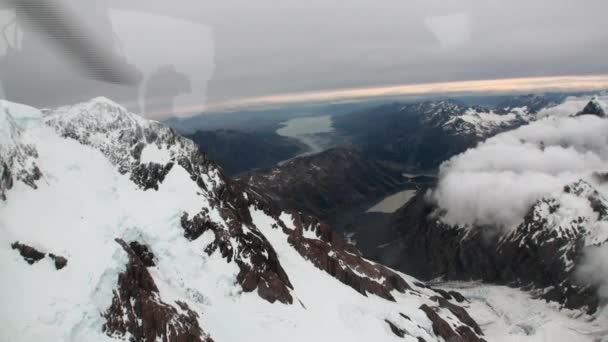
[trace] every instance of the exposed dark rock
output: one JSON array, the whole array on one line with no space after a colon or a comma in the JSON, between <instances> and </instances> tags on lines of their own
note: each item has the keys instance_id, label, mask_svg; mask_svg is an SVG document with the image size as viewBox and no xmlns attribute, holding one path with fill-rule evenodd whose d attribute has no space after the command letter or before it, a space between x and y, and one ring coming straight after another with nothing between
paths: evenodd
<instances>
[{"instance_id":1,"label":"exposed dark rock","mask_svg":"<svg viewBox=\"0 0 608 342\"><path fill-rule=\"evenodd\" d=\"M351 288L366 296L368 292L389 300L395 300L391 293L394 289L402 293L411 288L404 279L397 274L381 265L371 263L363 258L358 250L353 246L349 244L338 234L332 231L330 227L310 217L293 213L296 229L290 230L284 227L284 231L288 234L288 242L305 258L309 260L318 268L323 270ZM313 229L320 239L310 239L303 236L303 229L309 230Z\"/></svg>"},{"instance_id":2,"label":"exposed dark rock","mask_svg":"<svg viewBox=\"0 0 608 342\"><path fill-rule=\"evenodd\" d=\"M255 229L250 229L246 232L243 231L242 222L234 211L224 210L222 213L229 224L228 230L210 220L206 210L204 209L190 220L185 212L180 222L185 231L186 238L194 240L208 230L214 233L214 241L204 250L210 255L218 250L228 262L236 262L240 269L237 280L245 292L250 292L257 289L260 296L272 303L278 301L291 304L293 299L290 293L292 286L287 275L281 266L275 251L265 237ZM238 251L235 251L230 241L231 237L236 238ZM248 263L242 260L249 259Z\"/></svg>"},{"instance_id":3,"label":"exposed dark rock","mask_svg":"<svg viewBox=\"0 0 608 342\"><path fill-rule=\"evenodd\" d=\"M441 318L429 305L423 304L420 308L427 316L432 323L433 332L437 335L442 337L447 341L460 341L460 335L455 332L448 323Z\"/></svg>"},{"instance_id":4,"label":"exposed dark rock","mask_svg":"<svg viewBox=\"0 0 608 342\"><path fill-rule=\"evenodd\" d=\"M402 313L398 313L401 314L399 315L406 319L410 321L411 321L411 318L408 316Z\"/></svg>"},{"instance_id":5,"label":"exposed dark rock","mask_svg":"<svg viewBox=\"0 0 608 342\"><path fill-rule=\"evenodd\" d=\"M12 249L17 249L26 262L33 264L45 258L46 254L28 245L22 244L17 241L11 244ZM68 261L65 257L49 253L48 256L52 259L57 270L63 269L67 265Z\"/></svg>"},{"instance_id":6,"label":"exposed dark rock","mask_svg":"<svg viewBox=\"0 0 608 342\"><path fill-rule=\"evenodd\" d=\"M211 220L208 215L208 208L204 208L190 220L188 213L183 213L181 220L181 224L185 232L185 237L190 240L195 240L202 235L205 231L210 230L214 232L219 232L222 228L216 223Z\"/></svg>"},{"instance_id":7,"label":"exposed dark rock","mask_svg":"<svg viewBox=\"0 0 608 342\"><path fill-rule=\"evenodd\" d=\"M456 301L460 303L465 301L466 299L461 293L451 290L452 291L448 291L448 292Z\"/></svg>"},{"instance_id":8,"label":"exposed dark rock","mask_svg":"<svg viewBox=\"0 0 608 342\"><path fill-rule=\"evenodd\" d=\"M484 335L481 329L479 326L468 313L465 309L460 306L453 304L446 299L441 297L435 297L430 298L438 302L440 307L446 308L451 312L462 322L466 324L466 325L474 330L477 335Z\"/></svg>"},{"instance_id":9,"label":"exposed dark rock","mask_svg":"<svg viewBox=\"0 0 608 342\"><path fill-rule=\"evenodd\" d=\"M395 291L416 296L420 296L417 290L413 289L399 274L382 265L371 262L363 258L357 248L350 244L339 234L333 231L330 226L313 217L301 213L289 212L294 222L283 222L279 217L281 211L268 196L257 192L247 192L248 199L251 204L277 220L279 225L273 229L281 229L287 236L288 243L301 255L317 267L361 294L367 296L369 292L387 300L395 300L391 292ZM465 310L441 297L431 297L438 305L430 310L437 309L442 305L455 315L462 325L458 325L460 332L454 332L448 324L450 331L462 341L484 341L478 338L477 331L482 335L478 324L467 314ZM393 332L398 336L403 337L408 333L390 321L386 320ZM416 282L415 286L432 289L427 285ZM435 324L445 323L438 314L433 312L439 320ZM453 298L448 292L437 290L437 292ZM412 321L409 317L400 313L403 318ZM305 231L307 236L314 236L310 238L304 236ZM419 342L425 339L418 338Z\"/></svg>"},{"instance_id":10,"label":"exposed dark rock","mask_svg":"<svg viewBox=\"0 0 608 342\"><path fill-rule=\"evenodd\" d=\"M293 287L290 282L288 277L281 265L274 249L262 234L252 231L239 236L239 242L241 247L241 252L236 261L240 268L237 278L244 291L249 292L258 289L258 294L263 298L272 303L277 300L285 304L292 304L293 300L290 291ZM244 262L242 258L249 258L250 263Z\"/></svg>"},{"instance_id":11,"label":"exposed dark rock","mask_svg":"<svg viewBox=\"0 0 608 342\"><path fill-rule=\"evenodd\" d=\"M446 291L441 289L429 287L432 290L440 295L445 299L450 300L452 299L452 296Z\"/></svg>"},{"instance_id":12,"label":"exposed dark rock","mask_svg":"<svg viewBox=\"0 0 608 342\"><path fill-rule=\"evenodd\" d=\"M393 216L393 225L398 231L396 242L378 252L378 260L388 266L423 279L432 279L440 277L458 280L485 279L491 281L497 279L497 269L494 259L490 257L495 253L495 243L492 237L487 238L483 236L481 229L470 231L465 239L465 230L443 224L436 217L434 213L436 208L425 199L425 191L419 191L413 199L405 206L397 211Z\"/></svg>"},{"instance_id":13,"label":"exposed dark rock","mask_svg":"<svg viewBox=\"0 0 608 342\"><path fill-rule=\"evenodd\" d=\"M131 180L145 190L152 189L158 190L159 184L163 182L166 176L172 168L174 164L171 162L164 165L158 164L156 163L140 164L133 169L130 176Z\"/></svg>"},{"instance_id":14,"label":"exposed dark rock","mask_svg":"<svg viewBox=\"0 0 608 342\"><path fill-rule=\"evenodd\" d=\"M407 331L398 327L394 323L387 319L383 320L388 324L392 332L399 337L403 337L402 338L407 334Z\"/></svg>"},{"instance_id":15,"label":"exposed dark rock","mask_svg":"<svg viewBox=\"0 0 608 342\"><path fill-rule=\"evenodd\" d=\"M595 286L580 284L574 274L574 270L584 254L585 229L590 225L582 218L573 217L573 221L558 229L546 226L550 223L540 215L542 206L550 214L558 210L560 204L554 199L543 199L533 206L518 227L507 235L487 227L451 227L441 222L437 217L436 207L426 201L423 194L419 194L394 215L395 224L400 230L400 235L395 243L390 246L394 250L381 252L399 255L398 259L379 259L379 261L422 279L432 279L440 277L449 280L481 280L523 288L544 299L558 302L568 309L581 309L589 313L594 313L600 303ZM577 182L564 188L564 192L585 197L601 219L608 218L608 207L605 200L585 183ZM449 292L438 291L443 298L462 302L465 298Z\"/></svg>"},{"instance_id":16,"label":"exposed dark rock","mask_svg":"<svg viewBox=\"0 0 608 342\"><path fill-rule=\"evenodd\" d=\"M16 171L12 170L15 164L29 164L25 162L25 158L37 158L38 156L37 152L32 146L24 145L20 147L19 152L10 156L5 162L3 156L0 156L0 200L6 201L6 192L12 188L15 180L20 181L32 188L37 189L36 181L37 181L42 177L42 173L36 164L34 163L27 169L22 168Z\"/></svg>"},{"instance_id":17,"label":"exposed dark rock","mask_svg":"<svg viewBox=\"0 0 608 342\"><path fill-rule=\"evenodd\" d=\"M103 330L109 337L125 337L128 333L133 341L150 342L155 342L159 340L170 342L180 342L184 341L199 342L212 340L201 328L198 321L199 315L183 302L175 302L180 310L171 304L163 302L155 282L137 253L123 240L116 239L129 256L126 270L119 275L117 287L114 292L111 306L102 315L105 321L103 325Z\"/></svg>"},{"instance_id":18,"label":"exposed dark rock","mask_svg":"<svg viewBox=\"0 0 608 342\"><path fill-rule=\"evenodd\" d=\"M432 327L435 334L442 337L444 340L452 342L481 342L485 340L475 335L471 329L466 326L459 326L455 332L449 323L442 319L433 308L425 304L423 304L420 308L427 316L432 323Z\"/></svg>"},{"instance_id":19,"label":"exposed dark rock","mask_svg":"<svg viewBox=\"0 0 608 342\"><path fill-rule=\"evenodd\" d=\"M0 164L0 175L1 173L0 182L0 198L1 200L6 201L6 196L5 192L11 189L13 185L13 180L11 170L7 164L7 163L3 162L3 160Z\"/></svg>"},{"instance_id":20,"label":"exposed dark rock","mask_svg":"<svg viewBox=\"0 0 608 342\"><path fill-rule=\"evenodd\" d=\"M154 260L155 256L148 246L140 243L136 241L133 241L128 244L132 250L142 262L146 267L150 267L155 266Z\"/></svg>"},{"instance_id":21,"label":"exposed dark rock","mask_svg":"<svg viewBox=\"0 0 608 342\"><path fill-rule=\"evenodd\" d=\"M56 269L58 270L62 269L67 266L68 261L65 257L56 255L51 253L49 256L54 262Z\"/></svg>"},{"instance_id":22,"label":"exposed dark rock","mask_svg":"<svg viewBox=\"0 0 608 342\"><path fill-rule=\"evenodd\" d=\"M577 113L577 116L584 115L595 115L601 117L606 117L607 114L604 108L597 98L594 97L592 100L590 100L581 112Z\"/></svg>"},{"instance_id":23,"label":"exposed dark rock","mask_svg":"<svg viewBox=\"0 0 608 342\"><path fill-rule=\"evenodd\" d=\"M26 262L33 264L39 261L44 258L46 254L41 252L34 248L28 245L22 244L17 241L11 244L12 249L17 249Z\"/></svg>"}]
</instances>

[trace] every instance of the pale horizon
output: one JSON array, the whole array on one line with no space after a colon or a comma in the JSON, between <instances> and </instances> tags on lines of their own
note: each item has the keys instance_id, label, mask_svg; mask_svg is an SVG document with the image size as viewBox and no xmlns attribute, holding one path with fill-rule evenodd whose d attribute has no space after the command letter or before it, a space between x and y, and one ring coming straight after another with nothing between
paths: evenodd
<instances>
[{"instance_id":1,"label":"pale horizon","mask_svg":"<svg viewBox=\"0 0 608 342\"><path fill-rule=\"evenodd\" d=\"M334 89L304 92L283 93L265 96L247 97L189 107L183 107L175 108L174 116L181 117L189 117L210 112L229 112L245 108L259 108L293 104L345 102L378 98L406 96L436 96L481 95L494 95L518 93L536 93L570 91L600 91L608 89L608 74L604 75L585 75L507 78L484 80L475 80L392 85L358 88Z\"/></svg>"}]
</instances>

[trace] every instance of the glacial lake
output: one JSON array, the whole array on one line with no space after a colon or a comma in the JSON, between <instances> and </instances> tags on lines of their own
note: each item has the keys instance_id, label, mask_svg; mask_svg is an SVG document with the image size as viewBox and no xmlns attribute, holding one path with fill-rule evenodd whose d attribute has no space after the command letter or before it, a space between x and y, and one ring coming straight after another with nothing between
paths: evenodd
<instances>
[{"instance_id":1,"label":"glacial lake","mask_svg":"<svg viewBox=\"0 0 608 342\"><path fill-rule=\"evenodd\" d=\"M307 146L308 150L295 157L317 153L326 149L326 139L319 137L319 134L325 133L329 133L333 131L332 120L331 116L328 115L324 116L294 118L280 124L283 125L275 132L279 135L294 138L298 140Z\"/></svg>"},{"instance_id":2,"label":"glacial lake","mask_svg":"<svg viewBox=\"0 0 608 342\"><path fill-rule=\"evenodd\" d=\"M375 205L366 211L368 212L393 213L413 198L416 194L417 190L405 190L386 197Z\"/></svg>"}]
</instances>

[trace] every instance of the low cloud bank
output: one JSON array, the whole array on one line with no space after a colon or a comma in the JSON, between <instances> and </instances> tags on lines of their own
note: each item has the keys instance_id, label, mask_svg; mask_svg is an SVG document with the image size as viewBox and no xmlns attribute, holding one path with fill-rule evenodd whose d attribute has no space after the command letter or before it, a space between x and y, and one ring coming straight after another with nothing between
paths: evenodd
<instances>
[{"instance_id":1,"label":"low cloud bank","mask_svg":"<svg viewBox=\"0 0 608 342\"><path fill-rule=\"evenodd\" d=\"M494 137L444 163L441 167L439 185L431 196L445 213L443 218L447 223L459 225L488 225L510 228L520 222L528 209L539 199L560 191L564 185L582 178L591 181L593 171L608 171L608 120L590 115L575 117L565 117L561 116L547 116L530 124Z\"/></svg>"},{"instance_id":2,"label":"low cloud bank","mask_svg":"<svg viewBox=\"0 0 608 342\"><path fill-rule=\"evenodd\" d=\"M589 99L573 98L560 105L543 111L539 115L540 119L518 129L500 134L457 156L441 165L438 187L428 195L439 207L443 221L449 224L463 226L470 225L487 226L507 232L517 226L534 203L544 197L558 196L568 208L562 208L567 216L596 216L586 203L582 212L579 198L570 198L562 192L565 185L583 179L591 183L606 197L608 186L598 184L594 172L608 172L608 119L592 115L569 117L581 111ZM598 287L600 296L608 299L608 243L598 247L594 246L587 248L582 262L577 272L578 279ZM605 228L593 230L602 241L591 241L590 246L605 241L608 236ZM599 101L607 102L606 96Z\"/></svg>"}]
</instances>

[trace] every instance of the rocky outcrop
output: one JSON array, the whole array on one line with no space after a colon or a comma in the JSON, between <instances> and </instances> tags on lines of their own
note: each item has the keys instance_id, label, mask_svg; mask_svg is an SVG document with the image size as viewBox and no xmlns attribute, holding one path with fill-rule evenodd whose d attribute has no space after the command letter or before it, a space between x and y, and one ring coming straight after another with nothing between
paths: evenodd
<instances>
[{"instance_id":1,"label":"rocky outcrop","mask_svg":"<svg viewBox=\"0 0 608 342\"><path fill-rule=\"evenodd\" d=\"M389 327L393 333L397 336L402 338L409 334L407 332L407 331L399 327L394 323L387 319L383 320L389 325Z\"/></svg>"},{"instance_id":2,"label":"rocky outcrop","mask_svg":"<svg viewBox=\"0 0 608 342\"><path fill-rule=\"evenodd\" d=\"M449 301L463 302L464 298L460 293L453 291L448 292L434 288L422 283L409 284L404 278L397 273L382 265L366 260L356 248L345 240L342 235L337 233L328 225L311 216L296 212L290 212L287 216L268 196L251 190L247 195L251 205L263 211L276 219L278 224L272 228L282 230L287 236L287 241L301 256L326 273L365 296L375 295L390 301L395 301L394 292L421 297L420 289L426 289L440 293L443 297L433 296L429 298L436 304L431 306L423 305L433 312L432 320L435 334L444 338L451 337L458 341L484 341L481 337L483 333L478 325L463 308ZM407 330L391 320L385 319L392 333L400 337L411 336ZM435 312L441 309L446 309L455 317L454 328L444 320L442 316ZM436 324L441 328L441 324L447 324L449 329L434 329ZM401 317L410 321L409 317L401 313ZM424 341L424 338L418 337L418 341Z\"/></svg>"},{"instance_id":3,"label":"rocky outcrop","mask_svg":"<svg viewBox=\"0 0 608 342\"><path fill-rule=\"evenodd\" d=\"M46 255L46 254L28 245L22 244L17 241L11 244L11 248L18 250L20 254L24 259L28 263L31 265L43 259Z\"/></svg>"},{"instance_id":4,"label":"rocky outcrop","mask_svg":"<svg viewBox=\"0 0 608 342\"><path fill-rule=\"evenodd\" d=\"M606 117L608 114L606 105L600 101L597 97L593 97L587 104L583 109L582 111L576 114L577 116L584 115L594 115L600 117Z\"/></svg>"},{"instance_id":5,"label":"rocky outcrop","mask_svg":"<svg viewBox=\"0 0 608 342\"><path fill-rule=\"evenodd\" d=\"M425 313L427 317L432 323L432 327L435 334L442 337L445 341L464 342L481 342L485 340L477 335L467 326L459 326L455 328L437 313L441 307L431 307L425 304L419 308Z\"/></svg>"},{"instance_id":6,"label":"rocky outcrop","mask_svg":"<svg viewBox=\"0 0 608 342\"><path fill-rule=\"evenodd\" d=\"M217 251L229 262L236 262L240 269L237 280L245 292L251 292L257 289L260 296L272 303L278 301L287 304L291 304L293 299L290 293L292 286L287 275L280 264L276 253L265 237L252 227L245 232L240 221L232 219L227 230L222 226L211 221L205 209L204 209L190 220L185 212L181 219L181 223L187 239L194 240L206 232L211 232L215 238L204 251L210 255ZM236 239L236 247L231 243L231 239Z\"/></svg>"},{"instance_id":7,"label":"rocky outcrop","mask_svg":"<svg viewBox=\"0 0 608 342\"><path fill-rule=\"evenodd\" d=\"M54 264L57 270L60 270L67 266L68 261L67 260L65 257L57 255L51 253L49 256L54 262Z\"/></svg>"},{"instance_id":8,"label":"rocky outcrop","mask_svg":"<svg viewBox=\"0 0 608 342\"><path fill-rule=\"evenodd\" d=\"M129 335L132 341L151 342L161 341L174 342L189 341L194 342L213 341L202 329L199 324L199 314L189 308L186 303L178 301L172 304L164 302L160 296L158 289L144 262L139 255L143 255L146 261L150 253L147 248L143 249L139 243L128 244L120 239L115 239L128 255L129 260L125 271L119 275L117 284L110 307L102 315L104 321L103 330L108 336L121 338ZM135 250L130 246L136 246ZM142 254L144 250L148 252Z\"/></svg>"},{"instance_id":9,"label":"rocky outcrop","mask_svg":"<svg viewBox=\"0 0 608 342\"><path fill-rule=\"evenodd\" d=\"M310 261L316 266L363 295L370 293L377 295L388 300L395 300L391 293L394 290L402 293L411 288L405 280L395 273L382 265L372 263L364 259L355 247L347 243L340 235L333 232L329 226L317 221L313 218L298 214L294 214L293 224L296 229L282 228L289 234L288 241L302 256ZM308 238L303 235L305 230L313 232L318 238Z\"/></svg>"},{"instance_id":10,"label":"rocky outcrop","mask_svg":"<svg viewBox=\"0 0 608 342\"><path fill-rule=\"evenodd\" d=\"M172 168L174 164L172 162L162 165L157 163L139 164L132 170L130 179L144 190L153 189L158 190L159 184L163 182L164 179L169 172Z\"/></svg>"},{"instance_id":11,"label":"rocky outcrop","mask_svg":"<svg viewBox=\"0 0 608 342\"><path fill-rule=\"evenodd\" d=\"M11 244L11 248L18 251L25 261L31 265L45 258L47 255L46 253L42 252L35 248L21 243L17 241ZM67 266L68 261L65 257L49 253L48 255L51 260L53 260L55 266L57 270L60 270Z\"/></svg>"},{"instance_id":12,"label":"rocky outcrop","mask_svg":"<svg viewBox=\"0 0 608 342\"><path fill-rule=\"evenodd\" d=\"M133 241L128 244L131 250L139 259L145 267L152 267L156 265L154 260L155 258L154 254L147 245L139 243L138 241Z\"/></svg>"},{"instance_id":13,"label":"rocky outcrop","mask_svg":"<svg viewBox=\"0 0 608 342\"><path fill-rule=\"evenodd\" d=\"M475 332L475 334L467 333L468 336L483 335L483 333L480 327L473 319L463 307L451 303L447 298L434 296L430 298L438 303L440 308L444 308L449 310L453 314L462 322L464 323Z\"/></svg>"}]
</instances>

